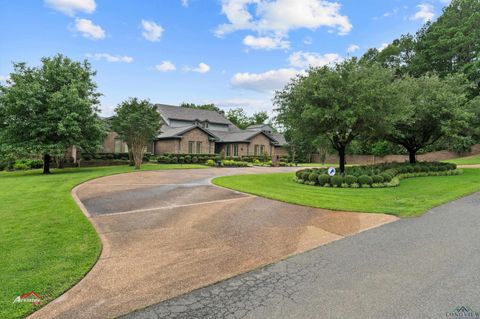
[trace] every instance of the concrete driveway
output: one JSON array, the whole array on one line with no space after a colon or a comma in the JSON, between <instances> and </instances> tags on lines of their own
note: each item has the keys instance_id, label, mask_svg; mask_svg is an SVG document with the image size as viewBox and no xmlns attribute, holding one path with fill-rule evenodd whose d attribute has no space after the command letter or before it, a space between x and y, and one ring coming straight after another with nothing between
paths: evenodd
<instances>
[{"instance_id":1,"label":"concrete driveway","mask_svg":"<svg viewBox=\"0 0 480 319\"><path fill-rule=\"evenodd\" d=\"M210 185L211 178L221 175L282 172L294 171L294 168L260 168L226 169L211 169L138 172L102 178L80 185L72 193L100 235L103 245L102 257L83 280L65 294L31 316L33 318L111 318L148 306L280 260L285 258L395 220L391 215L339 212L298 206L248 195Z\"/></svg>"}]
</instances>

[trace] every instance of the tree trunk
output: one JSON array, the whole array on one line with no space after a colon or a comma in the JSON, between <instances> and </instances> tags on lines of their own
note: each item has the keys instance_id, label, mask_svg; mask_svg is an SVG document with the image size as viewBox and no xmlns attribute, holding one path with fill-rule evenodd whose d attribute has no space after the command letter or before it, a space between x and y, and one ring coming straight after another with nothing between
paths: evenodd
<instances>
[{"instance_id":1,"label":"tree trunk","mask_svg":"<svg viewBox=\"0 0 480 319\"><path fill-rule=\"evenodd\" d=\"M133 144L132 147L132 153L135 169L140 169L143 160L144 150L144 145L137 145Z\"/></svg>"},{"instance_id":2,"label":"tree trunk","mask_svg":"<svg viewBox=\"0 0 480 319\"><path fill-rule=\"evenodd\" d=\"M409 160L410 164L415 164L416 162L416 151L412 150L409 150Z\"/></svg>"},{"instance_id":3,"label":"tree trunk","mask_svg":"<svg viewBox=\"0 0 480 319\"><path fill-rule=\"evenodd\" d=\"M345 147L341 147L338 151L340 160L339 162L340 174L344 174L345 172Z\"/></svg>"},{"instance_id":4,"label":"tree trunk","mask_svg":"<svg viewBox=\"0 0 480 319\"><path fill-rule=\"evenodd\" d=\"M50 174L50 155L48 154L44 154L43 162L44 160L43 169L43 174Z\"/></svg>"}]
</instances>

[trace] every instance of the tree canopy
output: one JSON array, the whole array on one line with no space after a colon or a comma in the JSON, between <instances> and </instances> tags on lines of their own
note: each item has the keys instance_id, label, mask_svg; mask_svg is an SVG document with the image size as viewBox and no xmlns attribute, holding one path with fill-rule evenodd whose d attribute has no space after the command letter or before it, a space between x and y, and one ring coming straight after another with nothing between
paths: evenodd
<instances>
[{"instance_id":1,"label":"tree canopy","mask_svg":"<svg viewBox=\"0 0 480 319\"><path fill-rule=\"evenodd\" d=\"M366 52L362 58L365 61L374 61L380 63L384 66L395 69L398 75L409 75L418 77L430 73L435 73L442 77L457 73L463 73L475 85L470 88L471 95L476 96L480 94L480 0L453 0L444 10L442 15L435 21L426 23L415 35L406 34L395 40L383 50L371 49Z\"/></svg>"},{"instance_id":2,"label":"tree canopy","mask_svg":"<svg viewBox=\"0 0 480 319\"><path fill-rule=\"evenodd\" d=\"M226 118L241 129L246 129L248 126L261 124L265 124L269 118L267 112L263 111L255 112L252 116L248 116L243 108L233 108L227 111Z\"/></svg>"},{"instance_id":3,"label":"tree canopy","mask_svg":"<svg viewBox=\"0 0 480 319\"><path fill-rule=\"evenodd\" d=\"M180 107L183 107L195 109L201 109L206 110L215 111L223 115L225 115L225 111L221 109L214 104L213 103L209 104L203 104L185 103L185 102L181 104Z\"/></svg>"},{"instance_id":4,"label":"tree canopy","mask_svg":"<svg viewBox=\"0 0 480 319\"><path fill-rule=\"evenodd\" d=\"M15 63L7 85L0 85L0 139L1 149L17 150L21 152L36 155L44 155L44 173L49 173L50 156L64 157L67 148L73 145L85 151L96 151L107 132L98 114L99 95L96 85L92 79L95 74L88 61L76 62L62 55L42 58L40 67L30 67L25 63Z\"/></svg>"},{"instance_id":5,"label":"tree canopy","mask_svg":"<svg viewBox=\"0 0 480 319\"><path fill-rule=\"evenodd\" d=\"M297 135L301 134L317 140L327 139L333 148L338 152L340 159L340 171L344 173L346 147L355 139L361 136L367 136L382 128L383 119L389 114L392 103L392 98L389 87L393 80L393 72L376 64L370 64L360 63L354 58L331 67L311 68L306 75L299 76L290 82L283 90L276 93L274 103L277 107L278 121Z\"/></svg>"},{"instance_id":6,"label":"tree canopy","mask_svg":"<svg viewBox=\"0 0 480 319\"><path fill-rule=\"evenodd\" d=\"M434 75L416 78L407 76L394 83L396 111L384 120L390 123L385 138L390 141L404 147L409 152L411 164L416 162L416 153L421 149L432 144L445 137L452 138L458 137L461 133L467 129L474 114L467 106L468 100L466 95L468 82L463 75L452 75L442 79Z\"/></svg>"},{"instance_id":7,"label":"tree canopy","mask_svg":"<svg viewBox=\"0 0 480 319\"><path fill-rule=\"evenodd\" d=\"M115 110L116 114L112 117L111 121L113 130L125 141L132 156L136 169L140 168L147 145L153 141L157 136L162 125L161 117L155 106L148 100L140 100L136 98L131 98L117 105Z\"/></svg>"}]
</instances>

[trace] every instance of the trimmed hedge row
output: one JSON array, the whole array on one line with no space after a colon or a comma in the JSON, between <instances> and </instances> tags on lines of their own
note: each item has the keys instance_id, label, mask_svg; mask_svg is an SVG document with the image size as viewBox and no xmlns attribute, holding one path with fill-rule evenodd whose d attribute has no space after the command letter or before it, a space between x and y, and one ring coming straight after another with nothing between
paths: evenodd
<instances>
[{"instance_id":1,"label":"trimmed hedge row","mask_svg":"<svg viewBox=\"0 0 480 319\"><path fill-rule=\"evenodd\" d=\"M42 168L43 166L43 160L39 159L18 159L20 160L5 162L0 162L0 171L7 170L25 170Z\"/></svg>"},{"instance_id":2,"label":"trimmed hedge row","mask_svg":"<svg viewBox=\"0 0 480 319\"><path fill-rule=\"evenodd\" d=\"M422 162L416 164L402 163L387 163L374 165L350 167L346 168L344 175L336 175L332 177L327 174L327 169L306 169L297 171L294 181L303 184L325 187L331 187L356 188L365 187L370 188L391 187L398 186L401 179L412 177L429 176L436 176L459 175L462 171L456 169L456 164L435 162Z\"/></svg>"}]
</instances>

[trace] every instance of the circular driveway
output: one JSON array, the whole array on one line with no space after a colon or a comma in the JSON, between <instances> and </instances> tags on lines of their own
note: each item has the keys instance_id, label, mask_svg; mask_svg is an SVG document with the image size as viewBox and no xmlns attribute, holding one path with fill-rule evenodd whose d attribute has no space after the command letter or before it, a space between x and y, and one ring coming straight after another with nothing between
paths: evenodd
<instances>
[{"instance_id":1,"label":"circular driveway","mask_svg":"<svg viewBox=\"0 0 480 319\"><path fill-rule=\"evenodd\" d=\"M111 318L154 304L257 268L380 225L398 220L390 215L341 212L298 206L253 196L214 186L209 181L214 177L222 175L285 172L294 171L298 168L235 168L158 171L139 172L105 177L82 184L71 192L83 211L90 219L100 236L103 244L102 254L97 263L84 279L65 294L33 314L31 318Z\"/></svg>"}]
</instances>

